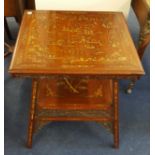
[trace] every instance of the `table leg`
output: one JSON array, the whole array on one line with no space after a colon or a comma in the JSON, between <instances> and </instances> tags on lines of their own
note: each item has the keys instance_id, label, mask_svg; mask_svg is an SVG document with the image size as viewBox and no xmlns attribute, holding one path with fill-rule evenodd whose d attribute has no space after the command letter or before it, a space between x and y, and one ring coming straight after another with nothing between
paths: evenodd
<instances>
[{"instance_id":1,"label":"table leg","mask_svg":"<svg viewBox=\"0 0 155 155\"><path fill-rule=\"evenodd\" d=\"M35 111L36 107L35 109L36 103L37 91L37 87L38 83L36 79L33 79L32 84L32 95L31 99L30 112L29 120L28 131L27 146L29 148L33 147L32 146L33 131L34 125Z\"/></svg>"},{"instance_id":2,"label":"table leg","mask_svg":"<svg viewBox=\"0 0 155 155\"><path fill-rule=\"evenodd\" d=\"M119 94L118 84L118 80L114 80L113 83L113 97L114 111L114 121L113 128L114 132L113 130L114 134L113 132L114 136L114 146L115 148L119 148L119 113L118 108L119 110L118 105L118 94L119 96L118 92Z\"/></svg>"}]
</instances>

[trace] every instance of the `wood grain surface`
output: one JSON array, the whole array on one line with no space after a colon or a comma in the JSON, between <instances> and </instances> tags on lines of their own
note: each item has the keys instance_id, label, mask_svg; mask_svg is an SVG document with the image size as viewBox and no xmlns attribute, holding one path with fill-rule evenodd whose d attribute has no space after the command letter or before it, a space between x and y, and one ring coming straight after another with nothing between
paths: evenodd
<instances>
[{"instance_id":1,"label":"wood grain surface","mask_svg":"<svg viewBox=\"0 0 155 155\"><path fill-rule=\"evenodd\" d=\"M64 74L103 75L121 75L125 76L134 75L140 75L144 74L144 72L138 57L137 52L134 45L132 40L124 17L122 13L118 12L84 12L62 11L25 11L25 12L16 44L9 72L15 75L43 75Z\"/></svg>"}]
</instances>

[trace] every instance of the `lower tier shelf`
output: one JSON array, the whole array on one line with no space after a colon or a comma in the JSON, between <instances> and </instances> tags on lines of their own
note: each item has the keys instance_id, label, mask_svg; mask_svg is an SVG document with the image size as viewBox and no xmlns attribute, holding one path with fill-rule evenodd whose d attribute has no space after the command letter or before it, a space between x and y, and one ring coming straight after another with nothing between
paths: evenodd
<instances>
[{"instance_id":1,"label":"lower tier shelf","mask_svg":"<svg viewBox=\"0 0 155 155\"><path fill-rule=\"evenodd\" d=\"M39 81L38 88L37 103L37 107L38 109L47 110L97 110L108 110L112 108L113 99L112 98L112 80L105 80L85 79L78 79L74 78L64 77L65 78L50 80L52 79L42 79Z\"/></svg>"}]
</instances>

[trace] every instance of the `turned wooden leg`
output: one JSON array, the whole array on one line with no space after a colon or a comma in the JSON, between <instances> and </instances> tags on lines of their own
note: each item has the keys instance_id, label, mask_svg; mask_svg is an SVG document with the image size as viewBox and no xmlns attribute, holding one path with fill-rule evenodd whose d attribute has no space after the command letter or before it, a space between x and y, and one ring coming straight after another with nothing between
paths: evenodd
<instances>
[{"instance_id":1,"label":"turned wooden leg","mask_svg":"<svg viewBox=\"0 0 155 155\"><path fill-rule=\"evenodd\" d=\"M118 85L118 80L114 80L113 83L113 97L114 111L114 120L113 127L114 141L114 146L115 148L119 148L119 115L118 100L118 94L119 96L118 92L119 94L118 90L119 92Z\"/></svg>"},{"instance_id":2,"label":"turned wooden leg","mask_svg":"<svg viewBox=\"0 0 155 155\"><path fill-rule=\"evenodd\" d=\"M9 39L12 40L13 39L10 31L9 28L6 18L5 16L4 18L4 22L5 30L7 34Z\"/></svg>"},{"instance_id":3,"label":"turned wooden leg","mask_svg":"<svg viewBox=\"0 0 155 155\"><path fill-rule=\"evenodd\" d=\"M37 93L37 80L35 79L33 79L32 84L32 95L30 109L29 123L28 128L28 134L27 143L27 147L30 148L32 147L32 142L33 134L35 119L34 120L35 114L36 101Z\"/></svg>"}]
</instances>

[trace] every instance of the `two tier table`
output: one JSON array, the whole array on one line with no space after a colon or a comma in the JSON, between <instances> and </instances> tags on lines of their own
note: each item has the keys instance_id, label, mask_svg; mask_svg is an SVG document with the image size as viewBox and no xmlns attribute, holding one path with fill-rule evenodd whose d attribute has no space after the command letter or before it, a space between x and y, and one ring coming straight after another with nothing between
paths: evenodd
<instances>
[{"instance_id":1,"label":"two tier table","mask_svg":"<svg viewBox=\"0 0 155 155\"><path fill-rule=\"evenodd\" d=\"M144 72L136 50L132 40L124 17L121 12L99 12L65 11L25 11L20 29L14 51L9 71L14 77L28 78L32 78L32 97L31 101L29 122L28 129L28 135L27 146L32 148L32 141L33 135L37 130L50 121L92 121L101 122L107 129L113 133L114 139L114 144L115 148L119 148L119 123L118 96L119 94L118 83L120 79L136 79L145 73Z\"/></svg>"}]
</instances>

